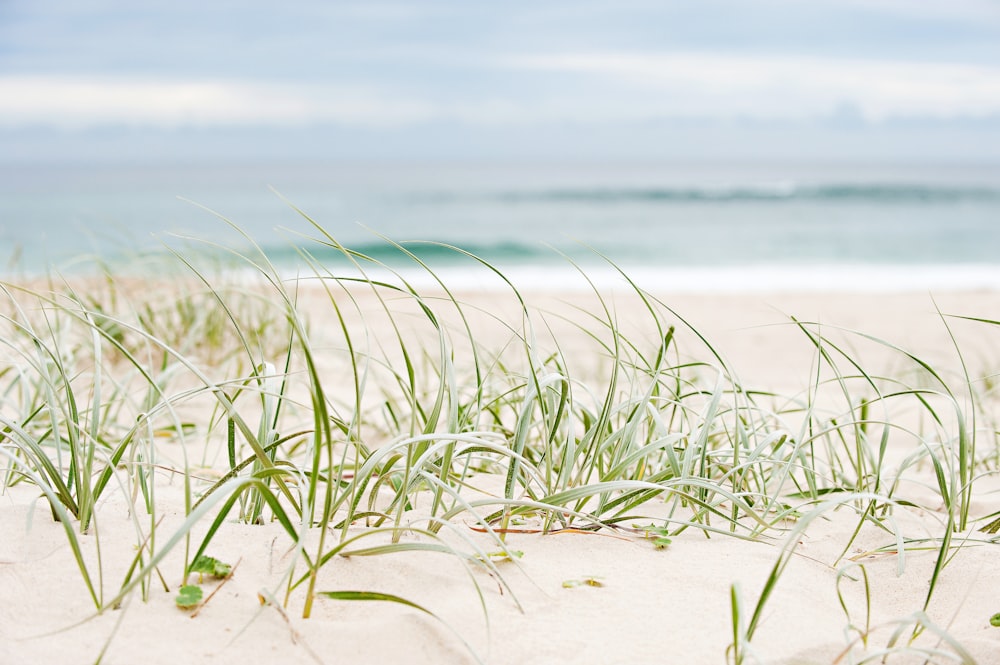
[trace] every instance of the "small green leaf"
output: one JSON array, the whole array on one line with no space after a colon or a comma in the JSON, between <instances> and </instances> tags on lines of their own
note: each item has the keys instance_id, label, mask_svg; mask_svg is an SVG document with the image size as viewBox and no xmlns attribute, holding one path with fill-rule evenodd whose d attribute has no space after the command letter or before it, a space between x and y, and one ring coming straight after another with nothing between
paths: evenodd
<instances>
[{"instance_id":1,"label":"small green leaf","mask_svg":"<svg viewBox=\"0 0 1000 665\"><path fill-rule=\"evenodd\" d=\"M670 534L670 530L665 526L657 526L651 523L649 525L633 524L633 528L639 529L643 531L646 538L652 538L656 536L665 537Z\"/></svg>"},{"instance_id":2,"label":"small green leaf","mask_svg":"<svg viewBox=\"0 0 1000 665\"><path fill-rule=\"evenodd\" d=\"M230 573L232 569L231 565L220 561L212 557L201 555L189 566L189 572L201 575L208 575L219 579L227 577Z\"/></svg>"},{"instance_id":3,"label":"small green leaf","mask_svg":"<svg viewBox=\"0 0 1000 665\"><path fill-rule=\"evenodd\" d=\"M486 553L491 559L506 560L521 559L525 553L519 550L497 550Z\"/></svg>"},{"instance_id":4,"label":"small green leaf","mask_svg":"<svg viewBox=\"0 0 1000 665\"><path fill-rule=\"evenodd\" d=\"M175 602L178 607L182 609L191 609L198 605L201 601L203 596L203 591L198 585L184 585L179 590L178 596L175 598Z\"/></svg>"},{"instance_id":5,"label":"small green leaf","mask_svg":"<svg viewBox=\"0 0 1000 665\"><path fill-rule=\"evenodd\" d=\"M644 533L644 537L653 541L654 546L658 549L664 549L672 543L669 529L664 526L657 526L652 523L648 525L633 524L633 528L641 529Z\"/></svg>"},{"instance_id":6,"label":"small green leaf","mask_svg":"<svg viewBox=\"0 0 1000 665\"><path fill-rule=\"evenodd\" d=\"M1000 627L1000 613L996 613L998 614L994 614L990 619L990 622L991 626L996 627Z\"/></svg>"},{"instance_id":7,"label":"small green leaf","mask_svg":"<svg viewBox=\"0 0 1000 665\"><path fill-rule=\"evenodd\" d=\"M562 583L563 588L574 588L582 586L589 586L598 588L602 588L605 586L603 580L598 577L591 576L580 579L567 580Z\"/></svg>"}]
</instances>

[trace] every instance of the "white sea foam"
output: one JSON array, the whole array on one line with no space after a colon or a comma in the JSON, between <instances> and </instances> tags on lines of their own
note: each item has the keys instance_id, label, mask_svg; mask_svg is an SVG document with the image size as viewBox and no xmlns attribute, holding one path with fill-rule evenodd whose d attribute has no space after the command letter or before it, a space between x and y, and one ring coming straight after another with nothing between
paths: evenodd
<instances>
[{"instance_id":1,"label":"white sea foam","mask_svg":"<svg viewBox=\"0 0 1000 665\"><path fill-rule=\"evenodd\" d=\"M405 268L394 273L386 270L369 270L364 274L372 280L398 284L406 283L419 290L439 287L439 281L453 291L505 291L513 287L525 291L579 292L595 288L602 291L629 290L633 285L653 293L855 292L886 293L1000 290L1000 265L821 265L652 267L648 266L625 267L620 271L610 266L588 266L578 270L571 265L559 266L549 264L500 267L501 276L485 267L449 266L434 269L434 275L420 268ZM358 274L350 269L330 271L337 277L354 277ZM285 277L314 277L310 272L289 273Z\"/></svg>"}]
</instances>

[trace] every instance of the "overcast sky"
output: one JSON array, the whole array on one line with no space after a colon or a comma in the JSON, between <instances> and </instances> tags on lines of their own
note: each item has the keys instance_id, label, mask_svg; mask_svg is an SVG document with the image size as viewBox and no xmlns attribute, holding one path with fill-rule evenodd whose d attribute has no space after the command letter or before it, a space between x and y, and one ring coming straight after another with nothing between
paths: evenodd
<instances>
[{"instance_id":1,"label":"overcast sky","mask_svg":"<svg viewBox=\"0 0 1000 665\"><path fill-rule=\"evenodd\" d=\"M0 0L0 137L3 161L246 159L377 159L606 158L680 159L717 158L1000 160L1000 2L989 0L747 0L519 2L426 1L380 2L217 0Z\"/></svg>"}]
</instances>

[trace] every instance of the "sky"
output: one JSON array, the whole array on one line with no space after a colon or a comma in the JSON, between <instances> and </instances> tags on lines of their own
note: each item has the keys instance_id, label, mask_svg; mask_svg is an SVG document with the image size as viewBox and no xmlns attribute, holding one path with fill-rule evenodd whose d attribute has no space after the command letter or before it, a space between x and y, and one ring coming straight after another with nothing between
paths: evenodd
<instances>
[{"instance_id":1,"label":"sky","mask_svg":"<svg viewBox=\"0 0 1000 665\"><path fill-rule=\"evenodd\" d=\"M343 1L181 0L0 0L0 163L178 162L214 160L608 160L771 160L1000 162L1000 3L995 0L660 0L493 2L430 0L422 2Z\"/></svg>"}]
</instances>

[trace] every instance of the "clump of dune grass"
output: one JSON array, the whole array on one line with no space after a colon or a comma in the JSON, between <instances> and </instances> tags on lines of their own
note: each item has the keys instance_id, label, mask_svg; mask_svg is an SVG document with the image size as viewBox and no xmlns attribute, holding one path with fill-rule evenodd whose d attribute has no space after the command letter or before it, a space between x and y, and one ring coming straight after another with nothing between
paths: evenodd
<instances>
[{"instance_id":1,"label":"clump of dune grass","mask_svg":"<svg viewBox=\"0 0 1000 665\"><path fill-rule=\"evenodd\" d=\"M831 331L809 322L789 321L815 349L812 387L803 395L778 395L744 385L722 355L681 314L621 274L646 319L623 326L611 301L595 287L592 308L571 314L533 310L519 287L489 262L453 247L471 266L495 276L513 305L514 317L475 309L405 245L392 245L437 284L421 291L401 271L341 245L323 227L309 220L315 236L298 247L304 269L294 278L280 271L248 237L245 251L228 249L230 269L205 268L197 252L174 252L170 279L115 277L55 278L33 285L3 284L0 428L3 486L30 485L40 493L63 528L96 613L119 605L137 591L148 601L156 584L171 590L194 579L217 534L235 519L248 524L279 523L293 555L267 601L308 618L316 602L389 601L430 613L420 602L383 589L324 588L321 573L337 556L386 556L417 549L455 558L506 585L495 553L514 559L505 537L527 519L541 530L610 530L644 539L652 531L663 544L685 532L775 543L775 565L755 597L732 588L730 661L757 662L753 639L801 532L830 511L850 511L860 529L872 525L884 532L887 546L933 548L938 555L923 607L884 643L876 643L864 621L848 615L846 663L920 648L965 657L962 646L927 618L940 574L966 543L993 541L997 515L974 515L971 502L977 477L996 471L1000 454L992 421L984 428L983 414L995 395L966 373L957 381L902 349L890 347L921 379L915 383L870 372L841 340L844 335L889 347L858 332ZM80 540L99 519L98 503L112 492L134 505L135 554L127 570L106 570ZM915 542L897 528L893 512L914 502L900 490L905 475L919 466L932 469L934 497L945 507L941 532ZM164 477L182 478L185 518L168 532L161 527L156 492ZM866 579L864 567L846 560L847 541L834 565L852 580ZM488 550L454 525L471 522L492 539ZM900 463L888 464L888 450L904 439L914 451ZM336 250L344 259L335 270L309 249ZM588 342L586 353L564 345L557 328ZM163 563L180 551L180 570L163 571ZM988 531L971 538L971 526Z\"/></svg>"}]
</instances>

